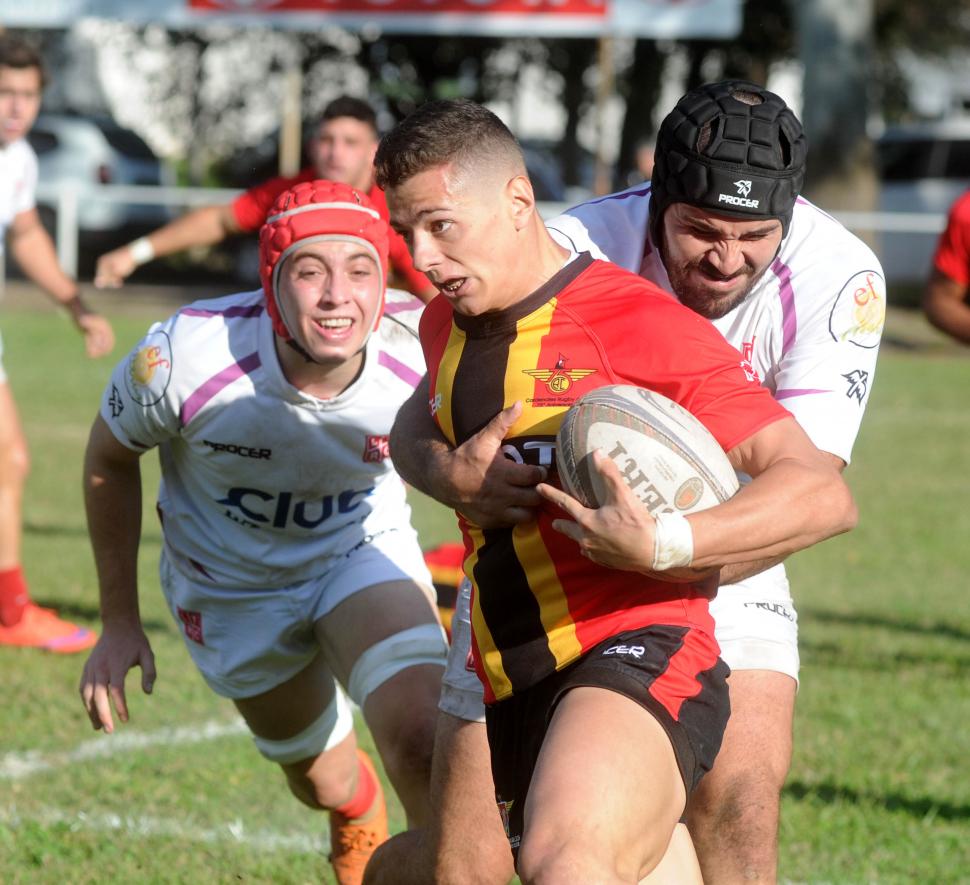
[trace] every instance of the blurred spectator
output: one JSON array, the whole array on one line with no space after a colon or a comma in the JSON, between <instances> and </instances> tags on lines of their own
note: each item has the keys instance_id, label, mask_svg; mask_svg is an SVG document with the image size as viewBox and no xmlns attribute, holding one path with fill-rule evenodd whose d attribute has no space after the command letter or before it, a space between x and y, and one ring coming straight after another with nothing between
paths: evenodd
<instances>
[{"instance_id":1,"label":"blurred spectator","mask_svg":"<svg viewBox=\"0 0 970 885\"><path fill-rule=\"evenodd\" d=\"M296 184L315 179L324 179L349 185L366 193L386 221L388 214L383 192L373 183L373 160L379 139L375 111L366 101L343 95L331 102L324 110L309 147L310 165L295 176L273 178L248 190L229 204L202 207L191 211L149 234L98 258L94 282L98 287L118 287L137 267L154 259L182 251L190 247L212 245L238 233L255 233L262 225L277 196ZM415 270L403 238L392 232L390 247L390 262L398 284L427 301L438 291L424 275Z\"/></svg>"},{"instance_id":2,"label":"blurred spectator","mask_svg":"<svg viewBox=\"0 0 970 885\"><path fill-rule=\"evenodd\" d=\"M923 292L922 305L928 320L936 327L963 344L970 344L970 260L970 189L951 206L946 228L941 236L937 246L930 275Z\"/></svg>"},{"instance_id":3,"label":"blurred spectator","mask_svg":"<svg viewBox=\"0 0 970 885\"><path fill-rule=\"evenodd\" d=\"M40 220L34 199L37 180L37 158L25 139L38 115L45 78L41 58L31 46L11 36L0 35L0 267L5 241L25 275L65 309L85 339L87 354L97 358L110 352L114 343L112 328L105 319L91 312L83 302L76 283L59 266L54 245ZM0 645L41 648L52 652L69 653L81 651L93 646L97 638L93 632L57 617L55 613L32 602L21 565L22 499L29 462L27 447L2 362L2 343L0 339Z\"/></svg>"},{"instance_id":4,"label":"blurred spectator","mask_svg":"<svg viewBox=\"0 0 970 885\"><path fill-rule=\"evenodd\" d=\"M651 136L641 136L635 144L633 156L634 166L627 175L625 184L621 183L620 188L631 187L644 182L649 182L653 172L655 148L655 138Z\"/></svg>"}]
</instances>

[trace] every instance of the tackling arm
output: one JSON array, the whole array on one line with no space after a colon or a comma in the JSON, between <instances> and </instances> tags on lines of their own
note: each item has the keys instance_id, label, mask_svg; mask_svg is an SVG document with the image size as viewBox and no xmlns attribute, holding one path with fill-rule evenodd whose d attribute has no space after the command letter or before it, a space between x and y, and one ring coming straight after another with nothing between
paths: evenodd
<instances>
[{"instance_id":1,"label":"tackling arm","mask_svg":"<svg viewBox=\"0 0 970 885\"><path fill-rule=\"evenodd\" d=\"M481 528L513 525L534 519L533 509L541 502L534 486L545 477L545 468L515 463L503 455L502 446L506 433L521 413L521 404L517 403L499 413L485 428L456 448L452 447L441 433L428 411L429 383L426 375L414 393L399 410L390 438L390 445L395 467L404 479L426 494L455 509Z\"/></svg>"},{"instance_id":2,"label":"tackling arm","mask_svg":"<svg viewBox=\"0 0 970 885\"><path fill-rule=\"evenodd\" d=\"M80 689L84 705L94 728L112 732L111 702L123 723L129 719L123 683L128 670L137 664L142 670L142 689L149 694L155 678L154 658L140 619L137 578L137 559L141 528L142 499L139 455L117 441L102 418L98 415L91 430L84 466L84 493L89 532L98 575L103 632L84 667Z\"/></svg>"},{"instance_id":3,"label":"tackling arm","mask_svg":"<svg viewBox=\"0 0 970 885\"><path fill-rule=\"evenodd\" d=\"M236 218L231 204L217 206L207 206L190 211L132 244L125 245L103 255L98 259L94 281L97 287L117 288L140 265L154 259L179 252L193 246L213 245L242 230ZM140 250L148 250L143 254L138 254Z\"/></svg>"},{"instance_id":4,"label":"tackling arm","mask_svg":"<svg viewBox=\"0 0 970 885\"><path fill-rule=\"evenodd\" d=\"M970 306L967 302L970 287L953 279L935 267L925 287L922 298L922 307L927 318L932 325L964 344L970 344Z\"/></svg>"}]
</instances>

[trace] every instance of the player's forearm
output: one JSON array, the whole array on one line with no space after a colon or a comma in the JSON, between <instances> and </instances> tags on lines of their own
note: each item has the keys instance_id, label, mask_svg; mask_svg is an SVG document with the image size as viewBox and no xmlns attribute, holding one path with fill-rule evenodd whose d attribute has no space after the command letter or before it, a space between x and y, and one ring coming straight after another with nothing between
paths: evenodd
<instances>
[{"instance_id":1,"label":"player's forearm","mask_svg":"<svg viewBox=\"0 0 970 885\"><path fill-rule=\"evenodd\" d=\"M105 625L135 626L140 624L137 582L137 559L141 528L142 501L140 468L137 461L118 461L108 458L98 449L96 442L89 445L84 468L84 493L89 533L98 574L101 616Z\"/></svg>"},{"instance_id":2,"label":"player's forearm","mask_svg":"<svg viewBox=\"0 0 970 885\"><path fill-rule=\"evenodd\" d=\"M784 561L788 557L780 554L779 556L748 562L741 562L723 566L720 570L719 584L724 585L737 583L760 573Z\"/></svg>"},{"instance_id":3,"label":"player's forearm","mask_svg":"<svg viewBox=\"0 0 970 885\"><path fill-rule=\"evenodd\" d=\"M67 308L76 321L75 310L86 310L79 296L77 283L61 269L53 242L39 221L12 232L10 244L11 252L24 274L53 299Z\"/></svg>"},{"instance_id":4,"label":"player's forearm","mask_svg":"<svg viewBox=\"0 0 970 885\"><path fill-rule=\"evenodd\" d=\"M923 301L924 313L931 324L962 343L970 344L970 306L964 300L968 293L966 288L962 287L955 288L951 291L941 292L938 285L931 281L924 294Z\"/></svg>"},{"instance_id":5,"label":"player's forearm","mask_svg":"<svg viewBox=\"0 0 970 885\"><path fill-rule=\"evenodd\" d=\"M237 232L238 226L234 224L230 207L222 206L208 206L193 210L154 231L145 238L150 244L154 259L177 253L194 246L208 246L222 241L231 234Z\"/></svg>"},{"instance_id":6,"label":"player's forearm","mask_svg":"<svg viewBox=\"0 0 970 885\"><path fill-rule=\"evenodd\" d=\"M426 376L414 393L400 408L391 432L389 444L395 468L404 480L422 492L452 507L458 506L450 484L446 480L446 472L441 469L444 461L453 451L428 413L428 382Z\"/></svg>"},{"instance_id":7,"label":"player's forearm","mask_svg":"<svg viewBox=\"0 0 970 885\"><path fill-rule=\"evenodd\" d=\"M807 462L794 458L777 461L723 505L689 516L693 537L694 553L691 565L695 568L736 565L738 575L743 573L739 565L747 566L759 560L776 560L855 527L857 512L852 496L838 471L823 461ZM722 571L721 583L730 582L730 572Z\"/></svg>"}]
</instances>

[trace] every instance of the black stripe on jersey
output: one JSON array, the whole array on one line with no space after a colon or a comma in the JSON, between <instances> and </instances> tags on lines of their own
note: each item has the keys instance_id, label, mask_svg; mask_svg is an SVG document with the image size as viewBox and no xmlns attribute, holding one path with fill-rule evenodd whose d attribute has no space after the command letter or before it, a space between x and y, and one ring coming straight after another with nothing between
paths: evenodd
<instances>
[{"instance_id":1,"label":"black stripe on jersey","mask_svg":"<svg viewBox=\"0 0 970 885\"><path fill-rule=\"evenodd\" d=\"M510 347L515 338L515 325L503 334L484 338L468 338L462 351L459 363L454 372L451 405L452 429L458 446L480 430L505 407L505 370L508 363Z\"/></svg>"},{"instance_id":2,"label":"black stripe on jersey","mask_svg":"<svg viewBox=\"0 0 970 885\"><path fill-rule=\"evenodd\" d=\"M548 645L548 638L541 622L539 604L529 585L526 574L514 550L512 528L484 530L484 543L478 552L478 560L474 568L475 583L480 588L479 605L495 646L501 652L503 669L511 684L513 694L556 670L556 661Z\"/></svg>"}]
</instances>

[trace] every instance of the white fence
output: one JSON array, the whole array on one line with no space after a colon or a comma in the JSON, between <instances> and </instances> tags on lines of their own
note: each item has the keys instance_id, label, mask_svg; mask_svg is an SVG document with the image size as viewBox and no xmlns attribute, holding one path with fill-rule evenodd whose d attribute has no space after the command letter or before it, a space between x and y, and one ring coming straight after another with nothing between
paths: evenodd
<instances>
[{"instance_id":1,"label":"white fence","mask_svg":"<svg viewBox=\"0 0 970 885\"><path fill-rule=\"evenodd\" d=\"M238 195L240 190L229 189L119 185L98 185L45 187L42 183L38 189L38 202L54 207L56 214L56 243L61 266L76 277L78 266L78 231L87 227L84 214L114 206L118 220L124 217L124 208L134 205L166 206L181 210L200 206L226 203ZM945 224L945 215L940 213L902 212L859 212L845 211L831 213L850 229L865 237L880 257L889 280L915 282L925 277L937 236ZM539 207L544 217L549 218L569 208L567 203L542 203ZM97 216L104 222L104 211Z\"/></svg>"}]
</instances>

